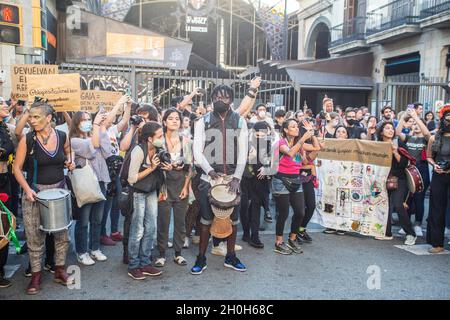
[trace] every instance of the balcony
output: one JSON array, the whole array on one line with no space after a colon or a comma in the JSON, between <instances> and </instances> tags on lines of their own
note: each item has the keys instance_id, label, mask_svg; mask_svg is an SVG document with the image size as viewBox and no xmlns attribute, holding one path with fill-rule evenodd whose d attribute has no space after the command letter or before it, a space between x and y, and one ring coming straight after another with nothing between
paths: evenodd
<instances>
[{"instance_id":1,"label":"balcony","mask_svg":"<svg viewBox=\"0 0 450 320\"><path fill-rule=\"evenodd\" d=\"M431 27L440 28L446 28L450 27L450 0L424 0L421 2L420 15L420 24L421 28Z\"/></svg>"},{"instance_id":2,"label":"balcony","mask_svg":"<svg viewBox=\"0 0 450 320\"><path fill-rule=\"evenodd\" d=\"M342 24L334 27L331 30L331 41L329 50L331 54L341 54L362 49L368 47L365 40L365 31L366 17L356 17L346 21Z\"/></svg>"},{"instance_id":3,"label":"balcony","mask_svg":"<svg viewBox=\"0 0 450 320\"><path fill-rule=\"evenodd\" d=\"M367 19L366 40L367 44L380 44L397 41L398 39L409 37L414 35L420 33L419 18L419 7L414 1L410 2L410 0L398 0L387 4L372 11L367 14Z\"/></svg>"}]
</instances>

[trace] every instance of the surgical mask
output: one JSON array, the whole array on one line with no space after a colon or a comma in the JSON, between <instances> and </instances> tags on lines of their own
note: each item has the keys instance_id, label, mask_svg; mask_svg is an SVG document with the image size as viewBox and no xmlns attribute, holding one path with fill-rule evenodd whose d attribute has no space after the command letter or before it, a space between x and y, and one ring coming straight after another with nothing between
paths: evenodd
<instances>
[{"instance_id":1,"label":"surgical mask","mask_svg":"<svg viewBox=\"0 0 450 320\"><path fill-rule=\"evenodd\" d=\"M11 118L11 116L6 116L8 117L3 118L3 122L6 123L8 123Z\"/></svg>"},{"instance_id":2,"label":"surgical mask","mask_svg":"<svg viewBox=\"0 0 450 320\"><path fill-rule=\"evenodd\" d=\"M223 113L227 112L230 107L230 105L225 103L222 101L217 101L213 103L213 107L215 112L219 113Z\"/></svg>"},{"instance_id":3,"label":"surgical mask","mask_svg":"<svg viewBox=\"0 0 450 320\"><path fill-rule=\"evenodd\" d=\"M155 148L159 148L163 147L164 143L164 139L160 138L162 139L156 139L152 140L152 143Z\"/></svg>"},{"instance_id":4,"label":"surgical mask","mask_svg":"<svg viewBox=\"0 0 450 320\"><path fill-rule=\"evenodd\" d=\"M88 133L92 131L93 126L91 121L89 120L85 120L87 121L82 121L80 124L80 130L85 133Z\"/></svg>"},{"instance_id":5,"label":"surgical mask","mask_svg":"<svg viewBox=\"0 0 450 320\"><path fill-rule=\"evenodd\" d=\"M259 111L258 114L259 118L265 118L266 116L266 112L264 111Z\"/></svg>"}]
</instances>

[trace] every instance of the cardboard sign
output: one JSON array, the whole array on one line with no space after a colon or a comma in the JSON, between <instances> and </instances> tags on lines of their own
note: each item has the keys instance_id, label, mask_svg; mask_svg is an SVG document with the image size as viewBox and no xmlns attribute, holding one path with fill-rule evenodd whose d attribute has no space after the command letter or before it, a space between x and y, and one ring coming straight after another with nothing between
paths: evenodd
<instances>
[{"instance_id":1,"label":"cardboard sign","mask_svg":"<svg viewBox=\"0 0 450 320\"><path fill-rule=\"evenodd\" d=\"M116 104L122 96L122 92L111 91L89 90L81 90L81 110L93 113L97 112L99 105L103 105L105 111L109 112Z\"/></svg>"},{"instance_id":2,"label":"cardboard sign","mask_svg":"<svg viewBox=\"0 0 450 320\"><path fill-rule=\"evenodd\" d=\"M16 64L11 66L11 71L12 91L11 98L18 100L27 100L28 96L27 83L27 77L33 75L51 75L58 74L58 65L44 65L30 64L20 65Z\"/></svg>"},{"instance_id":3,"label":"cardboard sign","mask_svg":"<svg viewBox=\"0 0 450 320\"><path fill-rule=\"evenodd\" d=\"M78 73L74 74L39 75L27 76L28 98L29 103L33 102L35 97L47 98L49 104L53 106L56 112L69 111L76 111L80 110L80 98L81 94L80 83L80 75Z\"/></svg>"}]
</instances>

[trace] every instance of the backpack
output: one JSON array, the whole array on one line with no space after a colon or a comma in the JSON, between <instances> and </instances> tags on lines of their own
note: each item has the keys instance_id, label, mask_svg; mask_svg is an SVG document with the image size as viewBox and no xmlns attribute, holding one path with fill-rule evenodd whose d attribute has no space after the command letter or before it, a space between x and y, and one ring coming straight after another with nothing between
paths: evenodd
<instances>
[{"instance_id":1,"label":"backpack","mask_svg":"<svg viewBox=\"0 0 450 320\"><path fill-rule=\"evenodd\" d=\"M129 168L130 168L131 156L132 151L139 145L142 149L144 153L144 162L148 155L148 149L140 144L136 144L133 148L126 153L119 175L120 177L120 182L123 188L129 186L128 180Z\"/></svg>"}]
</instances>

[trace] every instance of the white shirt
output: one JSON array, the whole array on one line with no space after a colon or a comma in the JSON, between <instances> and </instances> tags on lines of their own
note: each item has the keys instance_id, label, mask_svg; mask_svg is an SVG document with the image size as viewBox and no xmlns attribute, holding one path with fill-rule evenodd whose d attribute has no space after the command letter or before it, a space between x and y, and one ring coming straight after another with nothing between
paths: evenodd
<instances>
[{"instance_id":1,"label":"white shirt","mask_svg":"<svg viewBox=\"0 0 450 320\"><path fill-rule=\"evenodd\" d=\"M204 119L203 117L197 121L196 120L194 131L193 151L194 155L194 163L202 168L202 170L207 174L203 174L201 178L203 180L209 182L208 173L213 170L207 159L204 154L205 142L205 128ZM238 145L237 146L237 164L235 172L232 176L241 179L246 166L248 151L248 134L247 125L245 121L241 118L241 122L242 126L239 131L239 134L237 138Z\"/></svg>"}]
</instances>

